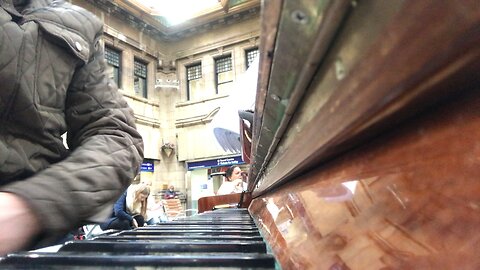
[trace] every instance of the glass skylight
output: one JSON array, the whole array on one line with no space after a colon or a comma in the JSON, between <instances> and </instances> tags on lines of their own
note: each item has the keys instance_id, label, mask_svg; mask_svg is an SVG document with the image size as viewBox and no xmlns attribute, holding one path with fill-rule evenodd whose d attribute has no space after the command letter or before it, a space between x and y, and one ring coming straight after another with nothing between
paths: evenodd
<instances>
[{"instance_id":1,"label":"glass skylight","mask_svg":"<svg viewBox=\"0 0 480 270\"><path fill-rule=\"evenodd\" d=\"M135 0L138 2L152 10L152 15L162 17L166 20L168 26L171 26L179 24L185 21L221 7L220 0Z\"/></svg>"}]
</instances>

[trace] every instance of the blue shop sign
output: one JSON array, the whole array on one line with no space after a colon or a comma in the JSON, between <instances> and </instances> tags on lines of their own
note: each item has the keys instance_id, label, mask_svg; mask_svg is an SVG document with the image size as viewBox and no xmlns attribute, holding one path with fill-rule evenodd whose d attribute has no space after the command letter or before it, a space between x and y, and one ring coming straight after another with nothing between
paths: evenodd
<instances>
[{"instance_id":1,"label":"blue shop sign","mask_svg":"<svg viewBox=\"0 0 480 270\"><path fill-rule=\"evenodd\" d=\"M153 161L144 161L143 163L142 161L141 168L141 172L154 172L154 165Z\"/></svg>"},{"instance_id":2,"label":"blue shop sign","mask_svg":"<svg viewBox=\"0 0 480 270\"><path fill-rule=\"evenodd\" d=\"M243 164L244 162L241 156L236 156L232 157L224 158L209 160L194 162L188 162L187 167L188 170L192 170L196 169L207 168L225 166L229 166L237 164Z\"/></svg>"}]
</instances>

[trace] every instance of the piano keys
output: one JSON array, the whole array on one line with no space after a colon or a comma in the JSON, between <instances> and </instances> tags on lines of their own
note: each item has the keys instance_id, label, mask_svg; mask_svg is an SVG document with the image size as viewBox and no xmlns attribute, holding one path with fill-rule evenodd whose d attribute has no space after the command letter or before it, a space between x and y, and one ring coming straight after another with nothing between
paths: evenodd
<instances>
[{"instance_id":1,"label":"piano keys","mask_svg":"<svg viewBox=\"0 0 480 270\"><path fill-rule=\"evenodd\" d=\"M257 227L248 213L247 209L232 208L209 212L186 218L127 231L122 231L109 235L96 237L90 240L80 240L65 243L57 252L23 252L10 254L0 261L1 269L97 269L209 269L214 268L223 269L275 269L276 262L273 255L268 252L268 248Z\"/></svg>"}]
</instances>

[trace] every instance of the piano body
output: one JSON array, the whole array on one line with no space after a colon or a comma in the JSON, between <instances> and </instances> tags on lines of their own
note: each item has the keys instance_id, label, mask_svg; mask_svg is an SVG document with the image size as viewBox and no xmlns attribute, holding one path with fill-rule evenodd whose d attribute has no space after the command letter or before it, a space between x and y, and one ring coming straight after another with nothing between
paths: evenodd
<instances>
[{"instance_id":1,"label":"piano body","mask_svg":"<svg viewBox=\"0 0 480 270\"><path fill-rule=\"evenodd\" d=\"M253 200L248 209L283 269L480 269L480 258L476 252L480 246L480 1L412 1L264 1L260 67L252 146L252 163L249 177Z\"/></svg>"},{"instance_id":2,"label":"piano body","mask_svg":"<svg viewBox=\"0 0 480 270\"><path fill-rule=\"evenodd\" d=\"M253 137L242 139L245 149L251 149L248 193L206 198L199 202L200 214L190 218L89 240L68 243L57 253L12 253L0 262L0 267L64 267L120 269L156 269L182 267L244 269L480 269L480 257L475 253L480 247L480 4L477 0L392 0L386 1L364 0L264 0L262 4L262 28L258 85L253 125L247 130ZM209 211L216 204L239 203L244 208Z\"/></svg>"}]
</instances>

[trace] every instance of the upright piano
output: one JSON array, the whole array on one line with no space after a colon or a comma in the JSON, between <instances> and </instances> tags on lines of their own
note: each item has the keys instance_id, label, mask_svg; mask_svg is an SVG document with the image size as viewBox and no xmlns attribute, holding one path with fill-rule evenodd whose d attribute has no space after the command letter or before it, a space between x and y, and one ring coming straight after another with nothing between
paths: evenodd
<instances>
[{"instance_id":1,"label":"upright piano","mask_svg":"<svg viewBox=\"0 0 480 270\"><path fill-rule=\"evenodd\" d=\"M66 267L126 269L198 268L255 269L480 269L480 230L480 2L476 0L294 0L263 0L262 5L262 22L259 74L253 124L245 131L253 136L242 139L245 149L251 149L248 193L204 200L199 216L93 239L66 243L58 253L23 252L11 254L0 260L0 268L26 268L30 266L62 269ZM238 204L240 208L212 210L215 204Z\"/></svg>"}]
</instances>

